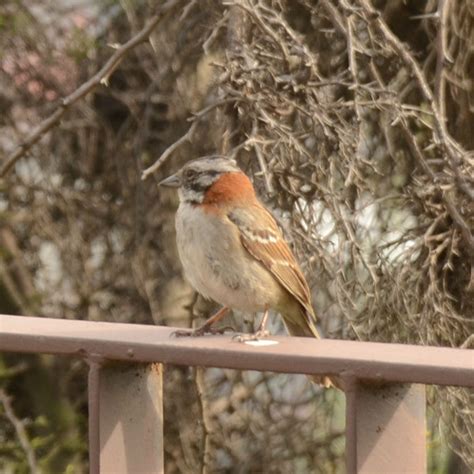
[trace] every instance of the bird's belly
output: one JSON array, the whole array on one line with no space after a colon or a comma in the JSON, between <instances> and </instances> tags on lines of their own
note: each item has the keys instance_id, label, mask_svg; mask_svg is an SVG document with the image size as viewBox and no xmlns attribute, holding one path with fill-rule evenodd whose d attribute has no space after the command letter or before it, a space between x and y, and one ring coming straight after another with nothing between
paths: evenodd
<instances>
[{"instance_id":1,"label":"bird's belly","mask_svg":"<svg viewBox=\"0 0 474 474\"><path fill-rule=\"evenodd\" d=\"M212 299L221 304L241 311L254 312L276 307L282 290L281 286L268 271L243 248L237 228L231 222L206 213L194 207L191 213L190 205L181 205L176 216L177 241L180 258L187 278L195 290L207 298Z\"/></svg>"}]
</instances>

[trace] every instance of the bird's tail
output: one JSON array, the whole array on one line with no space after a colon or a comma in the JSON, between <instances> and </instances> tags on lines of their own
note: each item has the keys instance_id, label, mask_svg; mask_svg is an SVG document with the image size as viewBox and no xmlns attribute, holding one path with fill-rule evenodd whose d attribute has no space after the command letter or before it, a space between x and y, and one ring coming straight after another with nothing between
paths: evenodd
<instances>
[{"instance_id":1,"label":"bird's tail","mask_svg":"<svg viewBox=\"0 0 474 474\"><path fill-rule=\"evenodd\" d=\"M312 337L318 339L322 338L316 326L311 319L309 315L306 314L306 311L302 310L295 319L294 314L290 315L282 315L286 327L290 335L298 337Z\"/></svg>"},{"instance_id":2,"label":"bird's tail","mask_svg":"<svg viewBox=\"0 0 474 474\"><path fill-rule=\"evenodd\" d=\"M312 337L318 339L322 339L322 338L314 322L312 322L316 319L314 313L309 315L305 309L301 308L299 312L290 314L282 314L285 325L290 335L298 337ZM328 376L307 376L313 382L328 388L337 386Z\"/></svg>"}]
</instances>

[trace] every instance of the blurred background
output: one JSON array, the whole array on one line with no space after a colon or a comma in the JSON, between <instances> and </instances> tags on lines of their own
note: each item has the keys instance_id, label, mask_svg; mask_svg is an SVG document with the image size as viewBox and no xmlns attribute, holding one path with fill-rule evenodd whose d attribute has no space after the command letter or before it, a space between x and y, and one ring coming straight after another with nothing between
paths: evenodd
<instances>
[{"instance_id":1,"label":"blurred background","mask_svg":"<svg viewBox=\"0 0 474 474\"><path fill-rule=\"evenodd\" d=\"M108 77L81 100L66 109L63 118L0 179L0 313L46 317L191 327L216 308L198 297L184 280L175 245L174 222L177 193L158 189L157 181L195 157L218 153L234 157L252 178L261 198L281 224L311 286L314 304L326 337L472 348L474 311L474 89L474 4L463 0L337 0L176 0L147 40L129 52ZM167 367L165 375L165 448L167 473L223 472L228 473L344 473L344 394L311 385L304 376ZM59 108L61 101L96 73L119 46L138 33L164 2L148 0L2 0L0 8L0 167L38 124ZM84 362L48 356L0 355L0 472L87 473L87 368ZM467 473L474 469L474 396L468 389L429 387L429 473ZM254 315L233 314L228 322L240 330L252 331ZM142 172L168 150L168 157L159 170L142 181ZM277 315L272 316L271 332L285 332Z\"/></svg>"}]
</instances>

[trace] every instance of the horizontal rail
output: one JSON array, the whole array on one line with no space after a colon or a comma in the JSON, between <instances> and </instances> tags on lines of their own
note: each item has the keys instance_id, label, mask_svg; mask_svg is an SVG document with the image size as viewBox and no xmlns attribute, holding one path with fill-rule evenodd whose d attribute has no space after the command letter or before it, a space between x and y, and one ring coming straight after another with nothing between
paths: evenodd
<instances>
[{"instance_id":1,"label":"horizontal rail","mask_svg":"<svg viewBox=\"0 0 474 474\"><path fill-rule=\"evenodd\" d=\"M0 351L59 354L85 358L141 362L158 362L169 364L320 375L337 375L345 379L357 379L384 382L401 382L474 387L474 350L351 341L272 336L273 345L252 345L235 341L230 335L193 338L176 338L171 336L175 328L117 323L95 322L20 316L0 315Z\"/></svg>"}]
</instances>

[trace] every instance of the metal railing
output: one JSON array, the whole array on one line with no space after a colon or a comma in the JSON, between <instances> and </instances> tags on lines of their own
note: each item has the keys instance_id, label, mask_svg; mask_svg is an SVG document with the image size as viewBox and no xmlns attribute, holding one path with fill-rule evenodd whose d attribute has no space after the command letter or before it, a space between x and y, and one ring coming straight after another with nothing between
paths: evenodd
<instances>
[{"instance_id":1,"label":"metal railing","mask_svg":"<svg viewBox=\"0 0 474 474\"><path fill-rule=\"evenodd\" d=\"M82 358L89 363L88 395L89 399L89 452L91 473L163 473L162 364L166 364L336 376L340 381L346 394L346 464L348 474L401 472L422 473L426 471L425 387L421 384L432 384L474 387L474 351L459 349L306 338L272 337L277 343L263 346L237 343L229 336L213 336L198 338L170 338L174 328L126 324L79 321L18 316L0 315L0 351L55 354ZM110 364L117 360L122 364Z\"/></svg>"}]
</instances>

